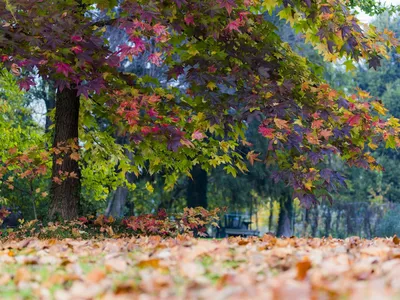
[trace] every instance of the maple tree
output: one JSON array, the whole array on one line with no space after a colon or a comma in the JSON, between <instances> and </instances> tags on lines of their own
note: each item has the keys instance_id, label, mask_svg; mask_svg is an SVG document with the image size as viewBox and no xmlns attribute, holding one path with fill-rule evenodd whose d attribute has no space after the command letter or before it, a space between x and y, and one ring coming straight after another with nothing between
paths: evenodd
<instances>
[{"instance_id":1,"label":"maple tree","mask_svg":"<svg viewBox=\"0 0 400 300\"><path fill-rule=\"evenodd\" d=\"M376 68L387 54L387 47L397 46L398 42L389 30L379 33L372 27L361 24L349 11L346 1L277 0L159 1L124 1L118 5L118 13L113 8L118 4L113 0L53 1L51 6L47 1L9 0L0 3L0 53L3 64L17 77L20 87L27 90L36 83L32 73L36 71L45 80L53 82L57 90L53 148L49 152L53 156L50 217L60 214L65 220L78 216L80 188L79 147L80 115L90 119L95 114L104 116L121 128L121 134L129 135L134 164L121 166L121 177L128 170L138 174L145 165L154 173L165 167L170 173L165 185L172 186L180 173L188 174L193 165L200 164L204 170L226 163L226 172L236 175L238 171L247 172L242 155L236 151L239 142L251 148L244 135L248 123L255 120L261 122L259 133L269 140L267 156L261 157L250 151L247 157L251 163L259 160L279 167L272 178L288 183L293 189L293 196L309 207L319 198L331 200L330 193L345 182L342 174L321 164L327 156L337 155L350 165L374 169L381 168L369 152L382 142L392 149L400 144L398 118L384 118L386 110L378 100L369 101L369 95L362 91L350 96L335 90L317 76L311 63L293 51L287 43L283 43L272 23L263 18L263 14L280 8L279 17L285 20L329 61L344 60L347 68L352 69L354 61L366 60L370 67ZM168 76L189 87L184 91L177 87L163 85L155 79L119 72L120 63L126 59L133 60L148 48L150 43L156 43L155 51L148 56L149 63L168 66ZM112 49L103 35L108 26L120 28L129 38L129 42ZM95 20L90 13L96 9L108 12L103 19ZM85 149L80 149L81 154L85 156ZM87 154L91 150L87 142Z\"/></svg>"}]
</instances>

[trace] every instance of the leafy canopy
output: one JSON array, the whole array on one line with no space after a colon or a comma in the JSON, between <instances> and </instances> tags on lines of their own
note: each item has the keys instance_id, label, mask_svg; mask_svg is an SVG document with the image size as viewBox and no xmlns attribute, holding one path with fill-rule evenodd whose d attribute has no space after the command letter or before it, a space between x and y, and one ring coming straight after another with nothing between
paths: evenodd
<instances>
[{"instance_id":1,"label":"leafy canopy","mask_svg":"<svg viewBox=\"0 0 400 300\"><path fill-rule=\"evenodd\" d=\"M116 0L50 1L9 0L0 3L0 50L2 63L18 78L20 87L27 90L35 83L32 77L22 75L21 70L37 71L46 80L53 81L58 89L76 89L85 108L85 116L102 115L120 128L120 134L128 135L132 143L129 150L133 153L133 165L125 164L121 169L138 173L146 166L152 173L166 168L170 174L166 186L172 186L180 173L187 173L192 166L199 163L207 170L224 163L227 172L235 176L238 170L245 172L247 168L237 147L239 142L251 148L244 135L249 122L260 122L258 132L269 141L266 157L262 157L253 152L248 157L251 163L260 160L268 165L275 164L280 169L272 175L276 181L283 180L293 188L294 194L305 206L315 203L318 197L330 199L329 193L336 190L337 184L344 185L344 178L336 171L324 166L325 159L333 155L341 157L347 164L364 168L381 169L370 153L382 142L391 149L399 145L399 119L384 117L386 110L378 100L370 101L368 93L361 91L354 95L347 95L332 88L316 75L312 64L292 50L290 46L282 41L275 26L264 18L264 14L279 10L279 17L285 20L329 61L344 61L347 68L351 70L355 61L366 61L369 67L377 68L388 52L388 47L395 47L399 44L390 31L378 32L372 26L362 25L349 11L348 3L341 0L316 1L308 0L197 0L151 1L127 0L117 5ZM119 66L127 60L134 60L151 45L156 46L148 58L149 63L168 66L168 83L121 72ZM129 42L112 49L103 34L110 27L118 28L129 37ZM95 10L107 11L106 17L97 20L91 16ZM86 143L89 152L93 149Z\"/></svg>"}]
</instances>

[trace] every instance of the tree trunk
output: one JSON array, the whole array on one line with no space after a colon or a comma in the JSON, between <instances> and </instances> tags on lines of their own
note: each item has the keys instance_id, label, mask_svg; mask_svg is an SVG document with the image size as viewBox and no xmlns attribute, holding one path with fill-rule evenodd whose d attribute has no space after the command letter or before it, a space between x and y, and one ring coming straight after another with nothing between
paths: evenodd
<instances>
[{"instance_id":1,"label":"tree trunk","mask_svg":"<svg viewBox=\"0 0 400 300\"><path fill-rule=\"evenodd\" d=\"M187 193L187 207L202 207L207 208L208 204L207 199L207 185L208 181L207 176L207 172L202 169L199 165L195 165L191 171L192 179L189 178Z\"/></svg>"},{"instance_id":2,"label":"tree trunk","mask_svg":"<svg viewBox=\"0 0 400 300\"><path fill-rule=\"evenodd\" d=\"M313 216L312 225L311 227L312 237L316 237L317 236L319 220L319 207L316 205L315 204L313 211L314 209Z\"/></svg>"},{"instance_id":3,"label":"tree trunk","mask_svg":"<svg viewBox=\"0 0 400 300\"><path fill-rule=\"evenodd\" d=\"M127 206L127 198L129 193L129 189L124 185L118 187L112 194L107 207L105 214L108 216L112 216L116 218L120 218L124 216L124 211ZM134 183L136 176L132 173L125 173L125 177L128 183ZM133 165L133 154L125 149L125 154L130 160ZM117 143L122 145L126 143L126 138L122 137L116 139ZM129 214L129 216L133 216L133 214ZM131 206L134 206L133 202Z\"/></svg>"},{"instance_id":4,"label":"tree trunk","mask_svg":"<svg viewBox=\"0 0 400 300\"><path fill-rule=\"evenodd\" d=\"M293 232L292 227L293 203L293 201L290 195L286 195L288 196L283 196L280 200L280 209L278 221L277 235L278 237L283 236L288 237L292 236Z\"/></svg>"},{"instance_id":5,"label":"tree trunk","mask_svg":"<svg viewBox=\"0 0 400 300\"><path fill-rule=\"evenodd\" d=\"M303 225L303 237L304 237L308 236L308 232L306 231L308 231L309 223L309 219L310 213L309 215L309 210L308 208L304 208L304 212Z\"/></svg>"},{"instance_id":6,"label":"tree trunk","mask_svg":"<svg viewBox=\"0 0 400 300\"><path fill-rule=\"evenodd\" d=\"M331 228L332 215L331 214L331 208L330 206L326 206L325 224L325 235L327 238L330 234Z\"/></svg>"},{"instance_id":7,"label":"tree trunk","mask_svg":"<svg viewBox=\"0 0 400 300\"><path fill-rule=\"evenodd\" d=\"M51 193L51 203L49 213L50 219L61 217L63 219L70 220L78 217L80 194L80 172L78 162L70 158L69 153L65 154L62 152L58 154L54 153L53 158L52 178L53 178ZM53 147L57 147L62 142L78 143L79 107L80 104L76 89L68 89L66 88L61 91L57 91L56 98L55 132L54 137ZM77 178L68 177L59 184L53 180L60 177L59 173L66 174L75 174ZM64 159L60 165L56 163L59 158Z\"/></svg>"},{"instance_id":8,"label":"tree trunk","mask_svg":"<svg viewBox=\"0 0 400 300\"><path fill-rule=\"evenodd\" d=\"M273 232L272 228L273 220L273 200L270 196L269 201L270 199L269 204L269 215L268 226L269 232Z\"/></svg>"}]
</instances>

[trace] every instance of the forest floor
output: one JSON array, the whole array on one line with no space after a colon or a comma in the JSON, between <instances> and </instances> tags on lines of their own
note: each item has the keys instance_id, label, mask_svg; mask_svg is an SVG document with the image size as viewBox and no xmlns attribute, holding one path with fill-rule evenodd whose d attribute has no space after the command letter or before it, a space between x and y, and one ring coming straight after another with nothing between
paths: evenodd
<instances>
[{"instance_id":1,"label":"forest floor","mask_svg":"<svg viewBox=\"0 0 400 300\"><path fill-rule=\"evenodd\" d=\"M298 238L279 239L266 235L261 238L234 238L218 240L196 239L185 236L165 239L155 236L151 237L92 240L55 239L41 240L34 238L17 241L0 242L0 299L6 299L214 299L353 299L400 299L400 247L398 238L366 240L354 237L343 240L328 238L324 239Z\"/></svg>"}]
</instances>

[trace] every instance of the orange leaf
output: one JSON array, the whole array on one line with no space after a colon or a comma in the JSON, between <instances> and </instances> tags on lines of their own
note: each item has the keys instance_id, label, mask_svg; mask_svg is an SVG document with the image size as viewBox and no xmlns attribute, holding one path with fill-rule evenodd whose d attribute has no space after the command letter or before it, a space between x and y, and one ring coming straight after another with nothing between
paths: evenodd
<instances>
[{"instance_id":1,"label":"orange leaf","mask_svg":"<svg viewBox=\"0 0 400 300\"><path fill-rule=\"evenodd\" d=\"M296 268L297 272L296 279L301 281L304 280L307 274L308 270L312 267L311 263L307 257L302 261L301 261L296 264Z\"/></svg>"},{"instance_id":2,"label":"orange leaf","mask_svg":"<svg viewBox=\"0 0 400 300\"><path fill-rule=\"evenodd\" d=\"M254 165L254 162L257 161L262 161L257 157L261 154L259 153L254 153L254 151L249 151L247 155L247 159L248 159L251 165Z\"/></svg>"},{"instance_id":3,"label":"orange leaf","mask_svg":"<svg viewBox=\"0 0 400 300\"><path fill-rule=\"evenodd\" d=\"M276 125L279 129L289 129L288 122L288 121L276 118L275 117L274 121Z\"/></svg>"}]
</instances>

